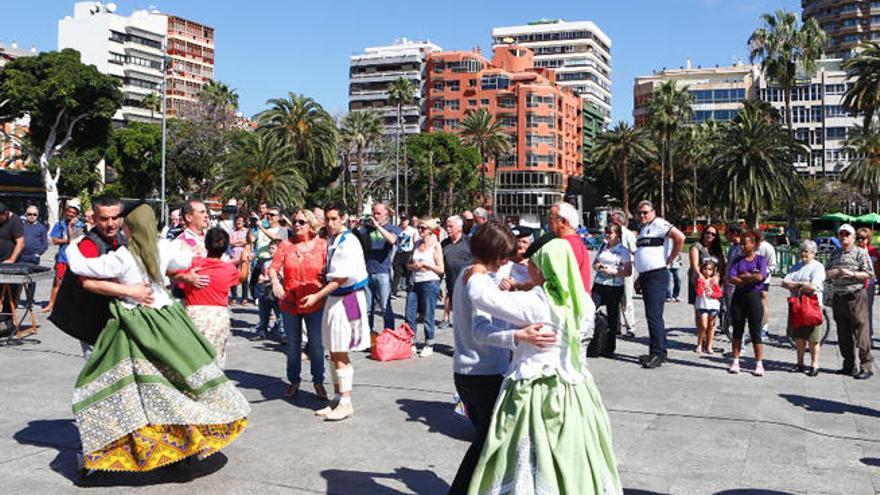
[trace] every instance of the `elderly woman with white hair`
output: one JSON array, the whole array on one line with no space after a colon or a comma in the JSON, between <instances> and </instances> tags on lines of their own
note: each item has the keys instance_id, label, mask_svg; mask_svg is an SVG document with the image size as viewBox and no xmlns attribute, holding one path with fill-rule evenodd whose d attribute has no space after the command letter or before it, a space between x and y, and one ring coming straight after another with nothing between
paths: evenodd
<instances>
[{"instance_id":1,"label":"elderly woman with white hair","mask_svg":"<svg viewBox=\"0 0 880 495\"><path fill-rule=\"evenodd\" d=\"M549 229L559 238L567 241L571 247L583 282L585 291L590 295L592 286L591 279L592 272L589 252L576 230L580 224L578 211L569 203L562 201L553 205L549 211L548 222Z\"/></svg>"},{"instance_id":2,"label":"elderly woman with white hair","mask_svg":"<svg viewBox=\"0 0 880 495\"><path fill-rule=\"evenodd\" d=\"M793 266L782 282L782 286L790 291L791 297L798 297L804 295L817 298L820 307L823 301L823 285L826 277L824 265L814 258L818 248L814 241L808 239L801 242L799 249L801 261ZM788 335L796 340L797 364L789 371L796 372L805 372L809 376L814 377L818 374L819 366L819 353L822 331L822 324L815 326L793 327L791 323L791 314L789 311ZM804 365L804 354L807 343L809 343L811 362L811 369L807 372Z\"/></svg>"}]
</instances>

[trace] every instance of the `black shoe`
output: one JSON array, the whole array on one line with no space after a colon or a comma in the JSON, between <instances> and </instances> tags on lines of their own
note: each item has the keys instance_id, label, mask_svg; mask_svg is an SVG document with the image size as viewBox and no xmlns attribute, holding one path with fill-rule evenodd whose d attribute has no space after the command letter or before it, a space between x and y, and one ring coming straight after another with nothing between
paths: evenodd
<instances>
[{"instance_id":1,"label":"black shoe","mask_svg":"<svg viewBox=\"0 0 880 495\"><path fill-rule=\"evenodd\" d=\"M810 377L814 377L818 375L819 373L819 369L817 368L811 368L810 370L806 372L806 375Z\"/></svg>"},{"instance_id":2,"label":"black shoe","mask_svg":"<svg viewBox=\"0 0 880 495\"><path fill-rule=\"evenodd\" d=\"M840 375L853 375L854 373L853 369L849 368L842 368L836 371L835 370L835 374Z\"/></svg>"},{"instance_id":3,"label":"black shoe","mask_svg":"<svg viewBox=\"0 0 880 495\"><path fill-rule=\"evenodd\" d=\"M642 363L642 367L646 369L650 369L659 368L663 362L663 358L655 355L656 356L651 356L648 360Z\"/></svg>"},{"instance_id":4,"label":"black shoe","mask_svg":"<svg viewBox=\"0 0 880 495\"><path fill-rule=\"evenodd\" d=\"M258 332L248 338L251 341L258 341L265 340L268 336L260 332Z\"/></svg>"},{"instance_id":5,"label":"black shoe","mask_svg":"<svg viewBox=\"0 0 880 495\"><path fill-rule=\"evenodd\" d=\"M787 372L795 372L802 373L806 370L805 366L801 364L798 364L787 370L789 371Z\"/></svg>"},{"instance_id":6,"label":"black shoe","mask_svg":"<svg viewBox=\"0 0 880 495\"><path fill-rule=\"evenodd\" d=\"M609 359L616 359L616 354L612 352L608 352L610 353L605 353L601 354L601 357Z\"/></svg>"},{"instance_id":7,"label":"black shoe","mask_svg":"<svg viewBox=\"0 0 880 495\"><path fill-rule=\"evenodd\" d=\"M652 358L653 357L649 354L645 354L647 355L643 355L639 356L638 361L641 364L643 364Z\"/></svg>"},{"instance_id":8,"label":"black shoe","mask_svg":"<svg viewBox=\"0 0 880 495\"><path fill-rule=\"evenodd\" d=\"M853 377L854 378L858 380L862 380L871 378L873 376L873 372L869 370L863 369L861 369L858 373L854 374Z\"/></svg>"}]
</instances>

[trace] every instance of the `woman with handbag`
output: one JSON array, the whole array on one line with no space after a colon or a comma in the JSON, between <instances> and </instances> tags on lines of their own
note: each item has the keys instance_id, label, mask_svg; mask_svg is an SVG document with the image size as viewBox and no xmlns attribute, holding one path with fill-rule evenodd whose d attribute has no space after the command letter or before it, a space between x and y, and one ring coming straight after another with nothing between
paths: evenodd
<instances>
[{"instance_id":1,"label":"woman with handbag","mask_svg":"<svg viewBox=\"0 0 880 495\"><path fill-rule=\"evenodd\" d=\"M417 311L423 314L425 337L424 345L419 355L421 357L427 357L433 354L435 322L435 310L440 288L440 280L444 273L443 253L438 240L433 232L437 227L436 223L430 219L420 220L417 227L420 239L416 244L406 268L410 272L411 282L407 295L405 314L405 321L415 333Z\"/></svg>"},{"instance_id":2,"label":"woman with handbag","mask_svg":"<svg viewBox=\"0 0 880 495\"><path fill-rule=\"evenodd\" d=\"M814 259L817 249L816 243L811 240L805 240L800 243L800 252L801 262L791 267L790 271L783 280L782 286L790 291L787 334L795 339L797 354L797 364L789 371L796 372L806 372L807 376L815 377L819 370L819 353L822 330L822 320L823 286L826 276L824 266L818 261ZM811 369L807 372L804 365L804 354L807 343L809 343L811 362ZM806 320L813 319L806 325L802 324L806 315ZM818 323L814 325L816 317L818 313ZM802 314L806 311L811 314Z\"/></svg>"}]
</instances>

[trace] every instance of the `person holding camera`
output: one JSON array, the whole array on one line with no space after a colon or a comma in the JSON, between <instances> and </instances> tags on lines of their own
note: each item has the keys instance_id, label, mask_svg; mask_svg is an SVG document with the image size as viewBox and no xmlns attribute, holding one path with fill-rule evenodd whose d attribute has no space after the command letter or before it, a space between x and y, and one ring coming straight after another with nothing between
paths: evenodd
<instances>
[{"instance_id":1,"label":"person holding camera","mask_svg":"<svg viewBox=\"0 0 880 495\"><path fill-rule=\"evenodd\" d=\"M84 224L79 218L81 208L81 204L79 198L71 198L67 200L65 211L65 217L61 219L54 225L49 233L49 238L52 244L59 247L55 260L55 275L48 305L42 311L48 313L52 311L62 279L63 279L68 267L66 250L70 240L75 238L82 234L84 230Z\"/></svg>"},{"instance_id":2,"label":"person holding camera","mask_svg":"<svg viewBox=\"0 0 880 495\"><path fill-rule=\"evenodd\" d=\"M394 328L394 316L390 303L392 273L392 259L394 248L401 233L400 229L389 221L389 210L384 203L375 203L372 208L372 217L365 218L362 225L358 230L358 235L361 239L364 246L366 266L369 277L367 289L368 324L372 332L373 340L385 328ZM374 326L374 310L378 306L383 313L384 326L377 331Z\"/></svg>"}]
</instances>

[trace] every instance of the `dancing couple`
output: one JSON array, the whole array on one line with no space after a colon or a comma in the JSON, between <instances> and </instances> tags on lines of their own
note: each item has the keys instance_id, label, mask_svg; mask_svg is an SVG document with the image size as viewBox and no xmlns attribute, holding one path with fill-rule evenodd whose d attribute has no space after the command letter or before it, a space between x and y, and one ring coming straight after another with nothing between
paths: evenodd
<instances>
[{"instance_id":1,"label":"dancing couple","mask_svg":"<svg viewBox=\"0 0 880 495\"><path fill-rule=\"evenodd\" d=\"M578 265L568 241L556 238L534 246L527 266L532 289L519 292L502 292L494 275L514 250L515 240L509 229L492 221L480 227L469 241L476 263L464 271L455 284L455 384L476 429L475 439L463 460L449 493L474 495L527 493L592 494L622 494L622 490L613 453L609 418L580 351L582 333L591 333L595 307L584 289Z\"/></svg>"}]
</instances>

